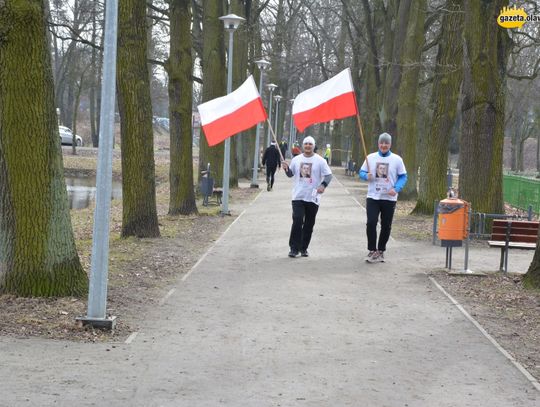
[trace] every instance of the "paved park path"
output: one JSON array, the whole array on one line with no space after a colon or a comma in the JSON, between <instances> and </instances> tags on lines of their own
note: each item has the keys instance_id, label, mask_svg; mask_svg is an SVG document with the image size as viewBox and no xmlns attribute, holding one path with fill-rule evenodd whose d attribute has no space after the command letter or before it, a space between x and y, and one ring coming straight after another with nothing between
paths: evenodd
<instances>
[{"instance_id":1,"label":"paved park path","mask_svg":"<svg viewBox=\"0 0 540 407\"><path fill-rule=\"evenodd\" d=\"M288 259L288 236L291 223L290 195L291 183L280 171L273 192L262 191L188 274L180 277L164 298L161 305L146 315L141 330L122 343L92 344L32 339L0 338L0 406L139 406L160 407L239 406L262 407L269 406L444 407L472 406L477 407L537 407L540 403L540 392L531 381L430 280L425 271L444 266L444 250L437 247L391 240L386 263L373 265L362 262L366 251L364 209L338 180L332 183L323 197L308 258ZM498 264L497 252L488 252L494 269ZM235 216L235 204L229 205Z\"/></svg>"}]
</instances>

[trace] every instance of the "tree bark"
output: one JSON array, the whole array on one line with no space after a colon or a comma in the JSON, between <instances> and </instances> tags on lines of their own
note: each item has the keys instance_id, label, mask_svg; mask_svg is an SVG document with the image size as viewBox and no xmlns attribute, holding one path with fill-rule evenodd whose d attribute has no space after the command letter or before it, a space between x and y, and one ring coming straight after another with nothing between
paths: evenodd
<instances>
[{"instance_id":1,"label":"tree bark","mask_svg":"<svg viewBox=\"0 0 540 407\"><path fill-rule=\"evenodd\" d=\"M408 174L408 183L400 194L402 199L415 199L417 195L418 168L417 159L417 128L418 87L421 59L421 51L424 45L424 29L426 0L412 0L410 15L404 47L402 61L402 79L398 94L397 132L402 146L403 158Z\"/></svg>"},{"instance_id":2,"label":"tree bark","mask_svg":"<svg viewBox=\"0 0 540 407\"><path fill-rule=\"evenodd\" d=\"M525 286L533 288L540 289L540 228L535 253L532 261L526 274L525 274L523 282Z\"/></svg>"},{"instance_id":3,"label":"tree bark","mask_svg":"<svg viewBox=\"0 0 540 407\"><path fill-rule=\"evenodd\" d=\"M226 71L224 44L224 35L223 23L218 18L224 15L223 1L219 0L203 0L203 56L202 61L203 79L202 102L204 102L226 95ZM223 176L224 142L210 148L202 131L199 146L199 180L201 176L201 172L207 170L207 164L210 163L211 174L214 179L217 186L222 186Z\"/></svg>"},{"instance_id":4,"label":"tree bark","mask_svg":"<svg viewBox=\"0 0 540 407\"><path fill-rule=\"evenodd\" d=\"M463 121L461 139L461 155L459 185L459 191L462 198L470 202L475 212L503 213L502 180L502 167L505 108L505 81L508 43L509 39L506 30L501 30L494 18L486 18L486 16L496 16L504 6L508 5L508 0L494 0L481 2L465 1L465 35L463 101L462 107Z\"/></svg>"},{"instance_id":5,"label":"tree bark","mask_svg":"<svg viewBox=\"0 0 540 407\"><path fill-rule=\"evenodd\" d=\"M191 77L192 73L191 35L190 28L191 21L190 0L171 0L170 5L170 48L169 59L165 65L169 79L168 85L169 101L170 135L170 168L169 172L170 190L169 214L174 215L179 214L186 215L197 213L193 183L193 161L192 138L192 95L193 85Z\"/></svg>"},{"instance_id":6,"label":"tree bark","mask_svg":"<svg viewBox=\"0 0 540 407\"><path fill-rule=\"evenodd\" d=\"M0 293L10 293L22 296L63 296L84 294L88 288L86 275L80 263L75 244L70 218L54 99L54 90L50 51L47 39L44 15L45 3L40 0L22 0L17 2L0 3Z\"/></svg>"},{"instance_id":7,"label":"tree bark","mask_svg":"<svg viewBox=\"0 0 540 407\"><path fill-rule=\"evenodd\" d=\"M235 14L246 19L233 34L234 47L233 54L233 91L239 87L244 82L247 77L248 65L248 44L250 40L248 34L251 22L249 18L250 13L249 6L245 0L233 0L230 7L231 13ZM231 142L230 181L230 188L238 187L238 181L240 177L247 178L251 178L251 173L253 152L253 148L248 149L250 139L253 139L252 134L249 130L240 133L232 137Z\"/></svg>"},{"instance_id":8,"label":"tree bark","mask_svg":"<svg viewBox=\"0 0 540 407\"><path fill-rule=\"evenodd\" d=\"M393 139L393 149L400 153L403 151L403 145L399 140L397 129L398 97L399 90L401 85L402 71L401 61L403 52L404 42L403 40L406 36L412 0L401 0L397 6L398 10L395 21L395 28L393 31L387 30L385 33L385 42L387 37L391 37L392 45L392 54L390 66L385 78L384 99L383 103L384 131L392 135Z\"/></svg>"},{"instance_id":9,"label":"tree bark","mask_svg":"<svg viewBox=\"0 0 540 407\"><path fill-rule=\"evenodd\" d=\"M342 162L346 162L346 154L344 154L344 145L343 124L343 120L335 120L331 136L331 143L332 151L330 164L333 166L342 166ZM337 71L339 72L343 70L345 66L345 49L347 36L346 21L347 21L344 17L341 21L337 51ZM341 4L341 15L345 15L345 6Z\"/></svg>"},{"instance_id":10,"label":"tree bark","mask_svg":"<svg viewBox=\"0 0 540 407\"><path fill-rule=\"evenodd\" d=\"M447 11L443 18L441 39L439 44L431 99L431 103L434 107L433 115L426 142L427 146L424 164L420 170L421 180L419 194L413 213L420 214L432 214L434 210L434 201L445 198L447 190L446 177L448 162L448 153L452 130L456 120L457 108L462 77L463 42L462 37L464 16L463 15L463 0L449 0L446 7Z\"/></svg>"},{"instance_id":11,"label":"tree bark","mask_svg":"<svg viewBox=\"0 0 540 407\"><path fill-rule=\"evenodd\" d=\"M156 205L154 150L151 103L147 60L146 11L146 0L122 0L119 5L118 56L117 78L118 86L118 102L121 120L122 180L123 212L121 237L135 236L140 237L156 237L160 235L159 230Z\"/></svg>"}]
</instances>

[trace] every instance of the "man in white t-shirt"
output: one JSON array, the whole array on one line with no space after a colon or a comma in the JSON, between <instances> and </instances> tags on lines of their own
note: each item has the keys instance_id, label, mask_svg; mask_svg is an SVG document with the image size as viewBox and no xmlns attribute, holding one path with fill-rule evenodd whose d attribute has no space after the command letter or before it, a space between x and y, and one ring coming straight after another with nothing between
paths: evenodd
<instances>
[{"instance_id":1,"label":"man in white t-shirt","mask_svg":"<svg viewBox=\"0 0 540 407\"><path fill-rule=\"evenodd\" d=\"M294 177L294 184L292 192L292 214L293 222L290 235L289 244L290 248L289 257L297 257L299 253L304 257L308 257L309 255L307 250L310 242L321 197L332 178L332 173L326 161L320 156L314 153L315 140L309 136L303 139L303 153L294 157L291 161L290 165L285 161L282 162L282 167L289 178Z\"/></svg>"},{"instance_id":2,"label":"man in white t-shirt","mask_svg":"<svg viewBox=\"0 0 540 407\"><path fill-rule=\"evenodd\" d=\"M402 158L390 151L392 139L388 133L382 133L378 140L378 151L368 155L359 172L359 177L369 182L366 203L367 220L366 229L369 253L366 257L366 261L371 263L384 262L384 254L390 235L393 216L398 195L407 182L407 173ZM379 215L381 220L381 228L378 243L377 240L377 226Z\"/></svg>"}]
</instances>

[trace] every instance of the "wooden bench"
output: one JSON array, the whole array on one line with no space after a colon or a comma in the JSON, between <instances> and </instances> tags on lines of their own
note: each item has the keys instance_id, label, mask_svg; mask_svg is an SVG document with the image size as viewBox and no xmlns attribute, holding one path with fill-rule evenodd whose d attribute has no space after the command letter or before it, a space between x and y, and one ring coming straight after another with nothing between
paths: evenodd
<instances>
[{"instance_id":1,"label":"wooden bench","mask_svg":"<svg viewBox=\"0 0 540 407\"><path fill-rule=\"evenodd\" d=\"M500 266L499 271L507 272L508 255L509 249L535 250L538 238L539 222L537 221L498 220L494 220L493 223L491 238L488 242L489 246L501 249Z\"/></svg>"}]
</instances>

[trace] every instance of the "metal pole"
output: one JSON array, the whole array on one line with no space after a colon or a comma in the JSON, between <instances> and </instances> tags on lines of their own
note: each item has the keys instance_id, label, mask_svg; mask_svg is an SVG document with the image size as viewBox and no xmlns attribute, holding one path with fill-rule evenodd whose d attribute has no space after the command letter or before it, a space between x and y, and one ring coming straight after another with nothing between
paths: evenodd
<instances>
[{"instance_id":1,"label":"metal pole","mask_svg":"<svg viewBox=\"0 0 540 407\"><path fill-rule=\"evenodd\" d=\"M223 178L223 188L222 209L221 211L222 215L229 215L230 213L228 208L229 192L229 180L230 158L230 137L225 140L224 151ZM232 73L233 51L233 30L228 28L229 34L229 43L228 66L227 89L227 94L230 94L232 90Z\"/></svg>"},{"instance_id":2,"label":"metal pole","mask_svg":"<svg viewBox=\"0 0 540 407\"><path fill-rule=\"evenodd\" d=\"M447 170L447 192L449 192L452 190L453 184L453 176L452 171L450 167L448 167Z\"/></svg>"},{"instance_id":3,"label":"metal pole","mask_svg":"<svg viewBox=\"0 0 540 407\"><path fill-rule=\"evenodd\" d=\"M279 105L280 99L276 99L276 110L274 126L274 132L276 135L277 136L279 135L278 128L279 107ZM277 146L278 148L280 147L278 146ZM276 138L277 140L277 137Z\"/></svg>"},{"instance_id":4,"label":"metal pole","mask_svg":"<svg viewBox=\"0 0 540 407\"><path fill-rule=\"evenodd\" d=\"M92 248L87 317L83 322L112 328L115 323L107 323L106 316L107 285L108 271L109 231L109 218L112 184L112 150L115 106L116 78L117 28L118 0L110 0L106 2L103 77L101 91L101 101L99 143L96 186L96 206L94 214L93 240Z\"/></svg>"},{"instance_id":5,"label":"metal pole","mask_svg":"<svg viewBox=\"0 0 540 407\"><path fill-rule=\"evenodd\" d=\"M269 126L267 130L267 142L266 147L270 146L271 142L271 133L270 128L271 124L272 112L272 100L273 88L270 88L270 92L269 111L269 115L268 120Z\"/></svg>"},{"instance_id":6,"label":"metal pole","mask_svg":"<svg viewBox=\"0 0 540 407\"><path fill-rule=\"evenodd\" d=\"M471 220L472 212L471 207L469 207L468 214L467 235L465 241L465 249L464 268L464 272L470 272L468 267L469 257L469 242L471 226Z\"/></svg>"},{"instance_id":7,"label":"metal pole","mask_svg":"<svg viewBox=\"0 0 540 407\"><path fill-rule=\"evenodd\" d=\"M433 219L432 236L432 245L436 245L437 235L438 212L438 207L439 201L435 200L434 203L434 215Z\"/></svg>"},{"instance_id":8,"label":"metal pole","mask_svg":"<svg viewBox=\"0 0 540 407\"><path fill-rule=\"evenodd\" d=\"M252 181L250 187L253 188L258 188L258 180L257 182L258 174L259 157L260 139L260 131L262 126L260 122L257 124L256 135L255 145L254 160L253 168ZM264 70L260 69L259 93L262 93L263 80Z\"/></svg>"}]
</instances>

